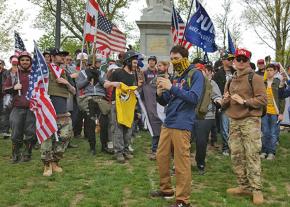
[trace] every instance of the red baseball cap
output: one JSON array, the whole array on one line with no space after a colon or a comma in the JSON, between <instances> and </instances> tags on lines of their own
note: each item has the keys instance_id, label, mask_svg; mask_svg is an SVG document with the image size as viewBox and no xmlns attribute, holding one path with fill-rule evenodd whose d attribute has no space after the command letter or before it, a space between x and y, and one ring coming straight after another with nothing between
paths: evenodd
<instances>
[{"instance_id":1,"label":"red baseball cap","mask_svg":"<svg viewBox=\"0 0 290 207\"><path fill-rule=\"evenodd\" d=\"M242 56L244 56L248 58L249 60L251 57L251 52L247 50L242 48L237 48L239 49L236 49L235 53L235 57Z\"/></svg>"},{"instance_id":2,"label":"red baseball cap","mask_svg":"<svg viewBox=\"0 0 290 207\"><path fill-rule=\"evenodd\" d=\"M259 59L257 62L257 64L265 64L265 63L264 59Z\"/></svg>"}]
</instances>

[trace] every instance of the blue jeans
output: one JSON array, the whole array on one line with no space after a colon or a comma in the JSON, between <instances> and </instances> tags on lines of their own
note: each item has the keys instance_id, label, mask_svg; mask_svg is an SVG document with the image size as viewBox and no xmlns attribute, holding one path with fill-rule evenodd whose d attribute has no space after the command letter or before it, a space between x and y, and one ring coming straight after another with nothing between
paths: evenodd
<instances>
[{"instance_id":1,"label":"blue jeans","mask_svg":"<svg viewBox=\"0 0 290 207\"><path fill-rule=\"evenodd\" d=\"M265 153L269 154L270 153L275 154L276 150L276 146L278 138L278 131L279 133L277 121L278 119L278 115L275 115L267 114L263 117L262 118L262 152Z\"/></svg>"},{"instance_id":2,"label":"blue jeans","mask_svg":"<svg viewBox=\"0 0 290 207\"><path fill-rule=\"evenodd\" d=\"M153 153L156 153L157 151L159 140L159 136L153 136L152 139L152 148L151 149Z\"/></svg>"},{"instance_id":3,"label":"blue jeans","mask_svg":"<svg viewBox=\"0 0 290 207\"><path fill-rule=\"evenodd\" d=\"M222 150L224 151L228 151L229 149L228 143L229 135L229 119L227 115L226 115L224 111L222 113L221 111L220 122L220 130L222 137L223 141L223 145Z\"/></svg>"}]
</instances>

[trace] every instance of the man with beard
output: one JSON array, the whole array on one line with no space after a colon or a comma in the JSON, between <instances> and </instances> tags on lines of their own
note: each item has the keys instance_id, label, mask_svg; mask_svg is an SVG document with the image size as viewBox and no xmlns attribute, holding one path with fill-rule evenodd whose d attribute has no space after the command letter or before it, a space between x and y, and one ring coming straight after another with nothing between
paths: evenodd
<instances>
[{"instance_id":1,"label":"man with beard","mask_svg":"<svg viewBox=\"0 0 290 207\"><path fill-rule=\"evenodd\" d=\"M10 115L10 125L12 129L11 139L12 141L12 163L16 163L20 161L26 162L31 160L32 146L32 142L35 135L35 118L34 114L30 110L29 105L29 101L25 98L29 87L29 76L31 68L32 63L32 59L29 53L25 51L26 52L22 52L18 58L19 64L18 72L17 76L18 76L17 81L13 80L12 76L8 77L5 82L4 87L5 92L13 94L13 107L12 111ZM20 148L23 143L26 145L22 154L20 152Z\"/></svg>"},{"instance_id":2,"label":"man with beard","mask_svg":"<svg viewBox=\"0 0 290 207\"><path fill-rule=\"evenodd\" d=\"M112 99L112 106L111 113L112 121L115 125L114 129L113 138L114 149L117 162L121 163L125 163L125 159L130 159L134 156L129 152L129 147L131 140L132 131L132 127L130 128L118 123L117 120L115 97L116 90L114 88ZM129 51L125 53L125 55L123 64L123 68L119 70L115 70L112 74L110 82L105 82L104 86L107 88L111 86L115 87L119 87L121 82L129 86L136 86L137 80L135 71L136 71L138 64L138 58L139 54L133 51Z\"/></svg>"},{"instance_id":3,"label":"man with beard","mask_svg":"<svg viewBox=\"0 0 290 207\"><path fill-rule=\"evenodd\" d=\"M64 62L64 57L65 53L60 51L56 48L51 51L51 55L53 62L48 65L50 71L49 76L49 80L48 93L56 112L57 117L58 133L58 141L54 135L51 139L45 140L41 145L41 158L44 164L44 169L43 176L51 176L53 172L62 172L62 168L58 164L64 153L72 136L72 124L69 112L67 110L67 99L69 96L69 92L75 93L75 89L68 81L66 76L65 71L61 66Z\"/></svg>"}]
</instances>

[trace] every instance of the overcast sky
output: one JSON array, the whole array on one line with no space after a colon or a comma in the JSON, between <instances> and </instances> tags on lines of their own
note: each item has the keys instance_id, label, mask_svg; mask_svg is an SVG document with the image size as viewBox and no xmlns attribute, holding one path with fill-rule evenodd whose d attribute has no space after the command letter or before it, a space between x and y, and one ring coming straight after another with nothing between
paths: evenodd
<instances>
[{"instance_id":1,"label":"overcast sky","mask_svg":"<svg viewBox=\"0 0 290 207\"><path fill-rule=\"evenodd\" d=\"M22 25L22 30L19 31L23 39L28 51L33 51L33 40L37 40L44 34L41 30L33 28L33 24L38 11L37 7L27 0L21 0L21 5L19 0L9 0L9 7L14 8L23 9L26 17L26 21ZM242 27L242 40L239 47L244 47L250 50L253 54L252 62L256 62L257 59L262 58L270 54L273 59L274 57L274 51L263 44L261 42L252 29L247 31L245 27ZM125 14L127 15L126 20L130 22L135 22L135 20L140 20L140 16L142 15L142 9L146 7L146 0L137 0L137 2L132 3L129 9ZM205 4L205 8L212 19L218 13L222 10L221 5L224 0L204 0ZM235 19L239 20L242 12L242 7L239 0L233 0L232 13ZM136 30L136 34L138 34L140 30Z\"/></svg>"}]
</instances>

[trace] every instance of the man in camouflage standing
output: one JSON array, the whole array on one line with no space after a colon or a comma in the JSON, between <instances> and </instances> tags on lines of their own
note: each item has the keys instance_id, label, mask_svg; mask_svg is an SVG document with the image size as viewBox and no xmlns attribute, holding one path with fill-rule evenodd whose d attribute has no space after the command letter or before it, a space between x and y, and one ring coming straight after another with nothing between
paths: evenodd
<instances>
[{"instance_id":1,"label":"man in camouflage standing","mask_svg":"<svg viewBox=\"0 0 290 207\"><path fill-rule=\"evenodd\" d=\"M242 49L237 49L235 55L234 64L237 71L234 73L233 77L226 85L222 106L226 109L226 113L230 118L230 129L229 144L233 169L237 177L238 187L227 189L227 193L233 195L253 195L253 204L263 204L263 199L261 177L261 162L259 154L261 150L261 119L263 108L267 103L267 97L265 88L263 84L263 78L252 71L250 67L250 60L251 54L248 50Z\"/></svg>"},{"instance_id":2,"label":"man in camouflage standing","mask_svg":"<svg viewBox=\"0 0 290 207\"><path fill-rule=\"evenodd\" d=\"M58 141L54 136L50 139L45 140L41 145L41 158L44 163L44 169L43 176L51 176L53 172L62 172L62 168L58 164L59 160L61 159L66 148L72 136L72 124L70 114L67 109L67 99L69 96L69 92L75 94L75 89L68 81L64 70L60 67L64 62L64 57L65 53L60 51L57 49L53 49L51 52L52 60L55 61L48 65L49 69L49 80L48 93L56 112L57 117L58 135Z\"/></svg>"}]
</instances>

